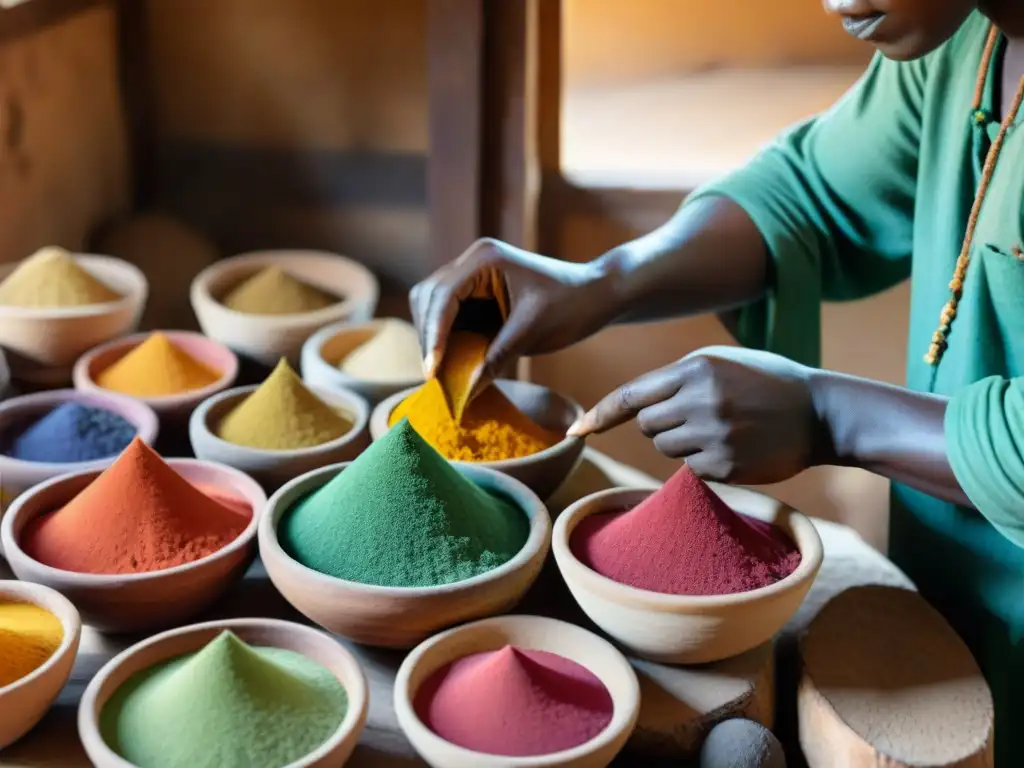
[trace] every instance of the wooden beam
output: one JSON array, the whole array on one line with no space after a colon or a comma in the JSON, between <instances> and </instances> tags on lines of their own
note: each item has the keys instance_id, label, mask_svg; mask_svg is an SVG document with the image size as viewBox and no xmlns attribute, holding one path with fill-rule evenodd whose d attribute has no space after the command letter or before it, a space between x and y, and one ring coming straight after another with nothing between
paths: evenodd
<instances>
[{"instance_id":1,"label":"wooden beam","mask_svg":"<svg viewBox=\"0 0 1024 768\"><path fill-rule=\"evenodd\" d=\"M537 74L538 87L536 120L538 135L537 149L541 174L540 196L537 202L537 247L543 253L552 255L556 240L552 235L555 229L555 223L550 217L551 209L546 203L550 191L549 180L561 180L561 136L564 81L563 74L563 0L544 0L540 5L538 13Z\"/></svg>"},{"instance_id":2,"label":"wooden beam","mask_svg":"<svg viewBox=\"0 0 1024 768\"><path fill-rule=\"evenodd\" d=\"M118 69L126 125L133 184L133 201L136 207L145 208L153 203L156 192L155 148L156 144L153 96L154 81L151 76L149 39L148 0L115 0L117 13Z\"/></svg>"},{"instance_id":3,"label":"wooden beam","mask_svg":"<svg viewBox=\"0 0 1024 768\"><path fill-rule=\"evenodd\" d=\"M104 0L33 0L13 5L0 7L0 42L4 42L33 33L45 27L53 25L72 15L104 3Z\"/></svg>"},{"instance_id":4,"label":"wooden beam","mask_svg":"<svg viewBox=\"0 0 1024 768\"><path fill-rule=\"evenodd\" d=\"M483 86L485 31L485 6L481 0L429 0L428 15L429 160L428 165L428 192L431 234L430 263L434 269L455 258L483 233L480 200L482 184Z\"/></svg>"}]
</instances>

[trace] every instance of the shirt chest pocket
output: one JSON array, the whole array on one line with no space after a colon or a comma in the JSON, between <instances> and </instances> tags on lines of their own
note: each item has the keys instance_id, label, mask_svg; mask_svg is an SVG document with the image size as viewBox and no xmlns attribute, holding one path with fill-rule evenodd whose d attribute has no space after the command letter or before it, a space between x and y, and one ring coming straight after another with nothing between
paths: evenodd
<instances>
[{"instance_id":1,"label":"shirt chest pocket","mask_svg":"<svg viewBox=\"0 0 1024 768\"><path fill-rule=\"evenodd\" d=\"M984 244L979 247L975 257L980 261L976 284L972 289L969 274L965 294L977 289L979 295L975 297L977 304L980 336L979 343L1001 347L1007 372L1017 376L1024 372L1024 250L1024 245L1007 248L991 244Z\"/></svg>"}]
</instances>

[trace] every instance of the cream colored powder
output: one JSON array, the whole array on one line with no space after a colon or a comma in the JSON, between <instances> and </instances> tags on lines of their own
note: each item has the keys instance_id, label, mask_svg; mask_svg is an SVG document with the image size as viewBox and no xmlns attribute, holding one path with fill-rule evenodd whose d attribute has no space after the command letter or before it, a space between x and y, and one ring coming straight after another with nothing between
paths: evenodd
<instances>
[{"instance_id":1,"label":"cream colored powder","mask_svg":"<svg viewBox=\"0 0 1024 768\"><path fill-rule=\"evenodd\" d=\"M415 327L408 323L397 319L388 319L383 323L379 332L354 350L342 360L339 366L341 371L359 380L375 382L408 382L423 379L422 358L418 335Z\"/></svg>"}]
</instances>

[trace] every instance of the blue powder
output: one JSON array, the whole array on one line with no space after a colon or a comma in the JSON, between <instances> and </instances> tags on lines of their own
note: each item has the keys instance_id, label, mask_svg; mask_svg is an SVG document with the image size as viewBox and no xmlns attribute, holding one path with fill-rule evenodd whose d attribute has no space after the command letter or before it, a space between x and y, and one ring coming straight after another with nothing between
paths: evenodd
<instances>
[{"instance_id":1,"label":"blue powder","mask_svg":"<svg viewBox=\"0 0 1024 768\"><path fill-rule=\"evenodd\" d=\"M134 438L136 431L132 424L117 414L106 410L69 402L61 405L30 425L24 432L14 439L7 452L13 458L26 461L54 463L65 463L91 461L111 457L120 453Z\"/></svg>"}]
</instances>

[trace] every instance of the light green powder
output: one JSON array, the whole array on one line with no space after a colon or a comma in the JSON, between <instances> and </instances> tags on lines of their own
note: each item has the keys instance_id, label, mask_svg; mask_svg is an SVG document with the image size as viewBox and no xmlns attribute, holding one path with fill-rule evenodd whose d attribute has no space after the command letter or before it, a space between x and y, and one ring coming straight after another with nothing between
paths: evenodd
<instances>
[{"instance_id":1,"label":"light green powder","mask_svg":"<svg viewBox=\"0 0 1024 768\"><path fill-rule=\"evenodd\" d=\"M297 653L277 648L248 646L231 632L224 632L200 651L165 662L137 674L120 687L101 712L101 732L108 745L121 756L140 768L281 768L319 748L336 730L348 709L346 691L329 670Z\"/></svg>"}]
</instances>

